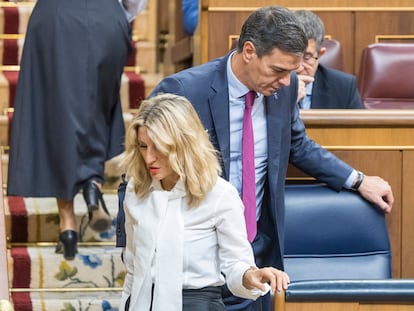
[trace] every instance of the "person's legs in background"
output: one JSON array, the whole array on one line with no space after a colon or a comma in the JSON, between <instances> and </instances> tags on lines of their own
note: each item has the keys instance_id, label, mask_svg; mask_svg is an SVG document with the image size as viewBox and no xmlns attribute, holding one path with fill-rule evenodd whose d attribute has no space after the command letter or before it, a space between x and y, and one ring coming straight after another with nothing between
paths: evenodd
<instances>
[{"instance_id":1,"label":"person's legs in background","mask_svg":"<svg viewBox=\"0 0 414 311\"><path fill-rule=\"evenodd\" d=\"M63 253L65 260L73 260L77 251L77 244L78 238L76 218L74 210L74 200L69 201L57 198L57 202L59 215L59 227L60 231L58 244L56 248L56 253ZM110 228L112 220L110 215L106 207L101 190L103 185L92 179L90 179L85 184L83 188L83 194L87 207L89 218L89 225L91 229L97 232L104 232Z\"/></svg>"},{"instance_id":2,"label":"person's legs in background","mask_svg":"<svg viewBox=\"0 0 414 311\"><path fill-rule=\"evenodd\" d=\"M73 200L69 201L57 198L57 202L59 215L59 226L60 230L58 246L57 244L56 249L56 253L63 253L65 260L73 260L77 251L77 228L75 216L74 211L74 207Z\"/></svg>"}]
</instances>

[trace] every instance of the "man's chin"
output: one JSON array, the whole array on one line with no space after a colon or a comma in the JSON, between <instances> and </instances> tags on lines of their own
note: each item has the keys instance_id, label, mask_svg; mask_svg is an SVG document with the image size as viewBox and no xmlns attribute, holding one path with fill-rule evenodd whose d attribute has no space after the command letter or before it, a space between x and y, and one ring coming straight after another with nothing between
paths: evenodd
<instances>
[{"instance_id":1,"label":"man's chin","mask_svg":"<svg viewBox=\"0 0 414 311\"><path fill-rule=\"evenodd\" d=\"M269 89L263 92L262 94L265 96L270 96L274 94L274 93L278 91L278 89L272 88L270 89Z\"/></svg>"}]
</instances>

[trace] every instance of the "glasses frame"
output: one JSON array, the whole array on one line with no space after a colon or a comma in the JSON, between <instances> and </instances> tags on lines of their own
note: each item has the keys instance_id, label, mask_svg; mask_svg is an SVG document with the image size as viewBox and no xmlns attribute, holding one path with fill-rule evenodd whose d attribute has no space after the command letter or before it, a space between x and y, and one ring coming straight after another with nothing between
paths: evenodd
<instances>
[{"instance_id":1,"label":"glasses frame","mask_svg":"<svg viewBox=\"0 0 414 311\"><path fill-rule=\"evenodd\" d=\"M318 56L314 56L312 53L306 52L305 52L303 56L303 60L307 63L310 64L314 64L319 58L319 54Z\"/></svg>"}]
</instances>

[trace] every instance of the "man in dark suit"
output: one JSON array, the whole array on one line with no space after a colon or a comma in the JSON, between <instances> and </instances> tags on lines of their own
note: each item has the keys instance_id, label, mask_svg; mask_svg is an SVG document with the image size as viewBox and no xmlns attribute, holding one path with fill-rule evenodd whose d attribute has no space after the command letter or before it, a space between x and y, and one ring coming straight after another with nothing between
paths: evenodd
<instances>
[{"instance_id":1,"label":"man in dark suit","mask_svg":"<svg viewBox=\"0 0 414 311\"><path fill-rule=\"evenodd\" d=\"M317 15L310 11L306 10L298 10L293 12L303 26L308 41L308 45L303 58L302 66L297 72L299 79L299 95L298 102L301 109L359 109L363 108L360 96L357 87L357 82L355 76L346 73L335 69L329 68L319 64L319 60L326 52L326 48L322 46L325 34L323 21Z\"/></svg>"},{"instance_id":2,"label":"man in dark suit","mask_svg":"<svg viewBox=\"0 0 414 311\"><path fill-rule=\"evenodd\" d=\"M252 244L258 266L273 266L283 270L284 236L284 188L287 169L289 161L299 168L331 186L338 191L343 187L352 188L387 212L391 211L393 200L392 190L387 182L376 176L364 176L307 137L304 125L300 117L297 103L298 89L298 80L294 71L300 68L307 43L306 37L293 13L285 8L272 6L256 10L247 19L242 27L237 50L229 52L226 56L211 61L205 64L188 69L163 79L150 96L163 92L175 93L187 97L194 106L220 155L224 177L232 183L241 193L242 175L242 136L244 101L244 95L251 90L256 92L252 115L253 122L257 216L257 234ZM223 295L227 310L270 311L269 294L255 301L244 300L233 296L224 288Z\"/></svg>"}]
</instances>

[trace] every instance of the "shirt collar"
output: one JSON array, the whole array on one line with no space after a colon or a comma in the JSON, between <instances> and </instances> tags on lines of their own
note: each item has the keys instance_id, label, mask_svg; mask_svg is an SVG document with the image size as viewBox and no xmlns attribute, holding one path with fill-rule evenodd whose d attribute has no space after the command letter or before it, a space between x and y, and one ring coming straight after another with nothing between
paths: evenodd
<instances>
[{"instance_id":1,"label":"shirt collar","mask_svg":"<svg viewBox=\"0 0 414 311\"><path fill-rule=\"evenodd\" d=\"M233 72L231 68L231 60L235 52L235 51L228 57L227 64L227 76L228 82L229 96L230 100L232 99L236 99L244 96L249 90L244 84L239 81Z\"/></svg>"},{"instance_id":2,"label":"shirt collar","mask_svg":"<svg viewBox=\"0 0 414 311\"><path fill-rule=\"evenodd\" d=\"M164 191L169 193L169 195L176 197L182 197L186 195L186 191L185 186L182 180L178 180L176 184L171 191L165 191L162 187L160 180L154 179L153 179L151 184L150 189L151 192L156 191Z\"/></svg>"}]
</instances>

